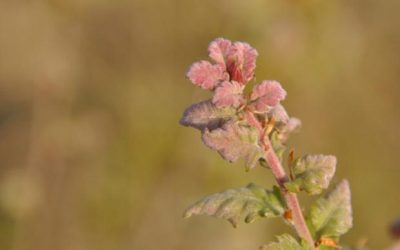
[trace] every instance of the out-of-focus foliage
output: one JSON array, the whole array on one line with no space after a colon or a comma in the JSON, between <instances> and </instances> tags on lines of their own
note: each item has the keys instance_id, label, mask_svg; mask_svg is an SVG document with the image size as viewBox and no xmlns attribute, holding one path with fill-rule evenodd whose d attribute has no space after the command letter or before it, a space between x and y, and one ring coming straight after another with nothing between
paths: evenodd
<instances>
[{"instance_id":1,"label":"out-of-focus foliage","mask_svg":"<svg viewBox=\"0 0 400 250\"><path fill-rule=\"evenodd\" d=\"M183 128L177 124L185 107L197 100L210 98L204 91L192 87L185 77L190 62L204 58L207 43L217 37L250 42L260 53L256 74L256 79L278 79L289 94L284 104L290 114L303 120L302 133L290 141L290 146L302 145L299 153L321 152L338 156L338 178L347 177L351 184L355 226L341 241L349 245L361 238L368 238L368 249L383 249L391 244L386 226L400 214L400 196L398 192L400 174L397 155L400 149L400 76L399 72L400 30L399 1L348 0L252 0L156 1L52 0L42 1L2 0L0 7L0 249L30 250L143 249L185 250L190 249L247 249L270 241L286 229L279 221L260 222L234 229L219 221L195 219L189 223L181 218L181 212L191 201L205 193L213 193L228 186L240 186L252 180L270 185L273 181L266 169L258 168L245 175L239 163L230 167L216 154L202 145L197 131Z\"/></svg>"}]
</instances>

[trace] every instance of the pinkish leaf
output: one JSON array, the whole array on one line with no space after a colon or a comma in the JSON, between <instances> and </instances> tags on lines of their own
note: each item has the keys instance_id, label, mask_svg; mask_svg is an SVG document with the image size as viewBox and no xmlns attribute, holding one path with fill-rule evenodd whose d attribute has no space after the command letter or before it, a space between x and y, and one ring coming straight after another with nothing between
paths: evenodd
<instances>
[{"instance_id":1,"label":"pinkish leaf","mask_svg":"<svg viewBox=\"0 0 400 250\"><path fill-rule=\"evenodd\" d=\"M222 38L218 38L213 41L210 44L208 48L210 58L211 58L218 64L226 68L226 59L232 45L231 41Z\"/></svg>"},{"instance_id":2,"label":"pinkish leaf","mask_svg":"<svg viewBox=\"0 0 400 250\"><path fill-rule=\"evenodd\" d=\"M219 65L213 65L207 61L201 61L193 64L188 71L187 76L192 82L194 84L204 89L211 90L215 88L219 83L220 81L227 80L229 76L225 73L223 68Z\"/></svg>"},{"instance_id":3,"label":"pinkish leaf","mask_svg":"<svg viewBox=\"0 0 400 250\"><path fill-rule=\"evenodd\" d=\"M231 79L240 82L241 84L245 84L253 78L256 65L256 57L258 56L258 52L253 48L249 44L241 42L235 42L229 51L227 62L227 71L229 72Z\"/></svg>"},{"instance_id":4,"label":"pinkish leaf","mask_svg":"<svg viewBox=\"0 0 400 250\"><path fill-rule=\"evenodd\" d=\"M190 126L202 130L206 128L210 130L220 127L229 120L236 118L236 111L233 107L222 108L218 108L213 104L211 100L207 100L199 103L194 104L185 110L183 116L180 121L181 124L185 126Z\"/></svg>"},{"instance_id":5,"label":"pinkish leaf","mask_svg":"<svg viewBox=\"0 0 400 250\"><path fill-rule=\"evenodd\" d=\"M242 94L243 90L243 88L239 83L234 81L230 82L228 81L224 81L221 85L216 88L215 93L213 98L213 102L218 108L227 107L234 107L236 108L240 106L244 102L244 98Z\"/></svg>"},{"instance_id":6,"label":"pinkish leaf","mask_svg":"<svg viewBox=\"0 0 400 250\"><path fill-rule=\"evenodd\" d=\"M283 100L286 96L286 92L281 86L279 82L275 81L264 81L260 84L255 86L251 94L251 100L255 102L254 103L256 110L261 112L268 111L270 107L273 107L279 104L279 102Z\"/></svg>"},{"instance_id":7,"label":"pinkish leaf","mask_svg":"<svg viewBox=\"0 0 400 250\"><path fill-rule=\"evenodd\" d=\"M285 124L289 121L289 117L285 109L281 104L278 104L274 107L267 113L269 119L273 117L276 122Z\"/></svg>"},{"instance_id":8,"label":"pinkish leaf","mask_svg":"<svg viewBox=\"0 0 400 250\"><path fill-rule=\"evenodd\" d=\"M240 125L236 122L230 121L225 123L223 127L210 131L205 129L202 136L203 141L208 147L217 151L225 159L231 162L235 162L240 158L244 158L247 170L255 167L259 159L263 157L263 152L259 144L259 137L257 129L249 126Z\"/></svg>"},{"instance_id":9,"label":"pinkish leaf","mask_svg":"<svg viewBox=\"0 0 400 250\"><path fill-rule=\"evenodd\" d=\"M297 118L291 117L286 124L282 124L284 125L278 127L279 133L278 137L281 142L284 143L288 140L290 135L296 132L300 129L301 125L301 121Z\"/></svg>"}]
</instances>

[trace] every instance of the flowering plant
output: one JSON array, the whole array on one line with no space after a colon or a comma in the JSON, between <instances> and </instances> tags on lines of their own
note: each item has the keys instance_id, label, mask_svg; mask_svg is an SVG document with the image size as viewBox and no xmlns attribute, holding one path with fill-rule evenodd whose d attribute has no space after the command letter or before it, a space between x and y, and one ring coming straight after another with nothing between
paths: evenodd
<instances>
[{"instance_id":1,"label":"flowering plant","mask_svg":"<svg viewBox=\"0 0 400 250\"><path fill-rule=\"evenodd\" d=\"M248 44L219 38L210 43L208 50L212 62L202 61L194 63L186 74L192 83L202 88L213 92L212 98L193 105L186 109L180 122L185 126L193 127L201 131L202 139L205 145L216 151L227 161L234 162L240 159L244 159L246 171L259 166L270 169L276 180L277 184L270 189L266 189L255 184L251 183L245 187L231 189L208 196L189 207L185 213L185 217L196 215L208 215L228 220L235 227L242 218L247 224L259 218L279 217L295 229L296 237L287 234L277 237L277 241L260 247L265 250L285 250L316 249L323 250L340 248L339 238L352 227L352 213L349 183L345 180L340 181L332 190L316 200L307 213L303 213L297 195L300 191L312 195L320 195L329 185L334 175L337 161L335 156L318 154L295 157L293 151L286 153L286 143L290 135L300 127L301 123L299 119L289 116L281 103L286 98L286 92L278 81L265 80L254 86L248 95L244 93L245 87L254 78L256 63L257 51Z\"/></svg>"}]
</instances>

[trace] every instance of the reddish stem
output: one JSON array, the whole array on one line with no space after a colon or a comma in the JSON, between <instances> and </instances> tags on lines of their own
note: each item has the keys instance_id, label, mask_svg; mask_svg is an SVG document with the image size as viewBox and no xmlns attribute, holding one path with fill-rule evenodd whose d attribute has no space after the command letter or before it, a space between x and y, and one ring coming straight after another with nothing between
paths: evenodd
<instances>
[{"instance_id":1,"label":"reddish stem","mask_svg":"<svg viewBox=\"0 0 400 250\"><path fill-rule=\"evenodd\" d=\"M293 223L298 235L302 238L307 241L310 246L315 250L314 241L306 223L296 194L287 191L284 187L284 183L288 181L289 179L282 165L271 144L269 137L264 132L260 132L261 141L264 147L265 154L266 160L271 169L273 174L279 185L286 201L286 203L291 212ZM257 127L258 129L263 126L260 123L252 113L249 113L247 119L252 122L249 124L253 124L258 123Z\"/></svg>"}]
</instances>

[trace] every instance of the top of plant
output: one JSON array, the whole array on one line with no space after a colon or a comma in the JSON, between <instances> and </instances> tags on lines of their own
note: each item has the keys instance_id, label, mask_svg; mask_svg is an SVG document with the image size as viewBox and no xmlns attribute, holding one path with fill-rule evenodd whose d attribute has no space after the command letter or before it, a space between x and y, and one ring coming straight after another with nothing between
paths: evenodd
<instances>
[{"instance_id":1,"label":"top of plant","mask_svg":"<svg viewBox=\"0 0 400 250\"><path fill-rule=\"evenodd\" d=\"M264 80L257 84L250 90L245 92L246 85L254 79L257 51L248 44L241 42L233 42L219 38L210 43L208 50L211 61L199 61L191 65L186 77L195 85L213 92L212 98L195 104L186 109L180 122L184 125L193 127L201 131L203 142L210 148L217 151L223 158L231 162L244 159L247 171L259 165L270 168L278 184L271 189L265 189L255 184L250 184L246 187L231 189L206 197L193 205L185 212L185 217L203 214L225 219L236 226L241 219L248 223L263 217L281 217L296 230L299 241L289 235L278 236L278 241L262 247L267 250L315 249L326 250L340 248L338 243L339 237L348 231L352 226L352 214L349 183L345 180L339 182L334 189L318 199L304 217L296 193L303 191L310 195L318 195L328 188L336 169L336 157L331 155L307 155L295 158L292 150L288 155L288 159L284 160L285 145L290 135L301 126L300 119L289 117L281 102L286 98L286 92L278 81ZM287 174L283 165L287 165L289 174Z\"/></svg>"},{"instance_id":2,"label":"top of plant","mask_svg":"<svg viewBox=\"0 0 400 250\"><path fill-rule=\"evenodd\" d=\"M247 168L254 168L262 155L262 145L259 146L260 132L268 122L271 129L274 128L280 141L284 142L290 133L297 129L300 125L300 121L295 118L289 119L286 110L279 104L286 96L286 92L279 82L265 80L253 87L250 94L244 94L245 86L253 79L256 65L257 51L248 44L241 42L232 42L223 38L219 38L210 43L208 50L212 62L202 60L192 64L187 74L188 77L193 84L202 88L213 92L213 98L193 105L186 110L181 120L182 125L194 127L202 131L202 139L207 146L219 152L226 160L235 161L240 158L245 158ZM256 114L256 122L251 114Z\"/></svg>"},{"instance_id":3,"label":"top of plant","mask_svg":"<svg viewBox=\"0 0 400 250\"><path fill-rule=\"evenodd\" d=\"M273 107L277 106L281 100L285 99L286 93L279 83L275 81L265 81L253 88L253 90L250 96L244 96L243 91L247 83L253 79L256 65L256 59L259 53L247 43L239 42L232 42L225 39L219 38L209 44L208 50L210 58L212 59L213 63L204 60L195 63L191 66L187 75L192 83L204 89L214 91L212 102L217 108L229 107L238 108L247 107L260 112L264 112Z\"/></svg>"}]
</instances>

